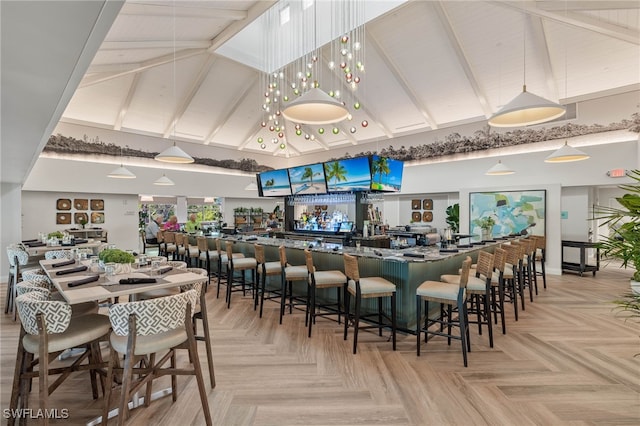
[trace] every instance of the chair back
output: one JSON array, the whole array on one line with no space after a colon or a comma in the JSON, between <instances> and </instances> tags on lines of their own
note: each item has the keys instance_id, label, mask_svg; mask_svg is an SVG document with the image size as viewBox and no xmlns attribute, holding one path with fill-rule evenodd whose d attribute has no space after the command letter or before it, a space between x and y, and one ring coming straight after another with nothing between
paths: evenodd
<instances>
[{"instance_id":1,"label":"chair back","mask_svg":"<svg viewBox=\"0 0 640 426\"><path fill-rule=\"evenodd\" d=\"M45 253L45 259L49 260L58 259L72 259L73 257L73 252L70 250L51 250L46 252Z\"/></svg>"},{"instance_id":2,"label":"chair back","mask_svg":"<svg viewBox=\"0 0 640 426\"><path fill-rule=\"evenodd\" d=\"M278 248L279 252L280 261L282 268L283 268L287 267L288 261L287 263L286 251L285 247L282 245Z\"/></svg>"},{"instance_id":3,"label":"chair back","mask_svg":"<svg viewBox=\"0 0 640 426\"><path fill-rule=\"evenodd\" d=\"M233 242L231 241L226 241L225 244L226 252L228 261L231 262L232 262L233 254Z\"/></svg>"},{"instance_id":4,"label":"chair back","mask_svg":"<svg viewBox=\"0 0 640 426\"><path fill-rule=\"evenodd\" d=\"M164 241L164 230L159 230L157 233L157 239L158 243L163 243Z\"/></svg>"},{"instance_id":5,"label":"chair back","mask_svg":"<svg viewBox=\"0 0 640 426\"><path fill-rule=\"evenodd\" d=\"M174 241L177 247L178 246L183 246L183 235L180 233L174 233Z\"/></svg>"},{"instance_id":6,"label":"chair back","mask_svg":"<svg viewBox=\"0 0 640 426\"><path fill-rule=\"evenodd\" d=\"M171 232L165 231L163 235L164 235L164 242L168 244L175 243L176 243L176 234L173 232Z\"/></svg>"},{"instance_id":7,"label":"chair back","mask_svg":"<svg viewBox=\"0 0 640 426\"><path fill-rule=\"evenodd\" d=\"M222 241L220 238L216 238L215 241L216 249L217 251L219 256L221 257L223 253L222 245Z\"/></svg>"},{"instance_id":8,"label":"chair back","mask_svg":"<svg viewBox=\"0 0 640 426\"><path fill-rule=\"evenodd\" d=\"M345 253L343 256L344 262L345 274L348 280L352 280L358 282L360 279L359 270L357 260L357 258ZM468 278L468 270L467 272L467 280ZM465 284L466 287L466 281Z\"/></svg>"},{"instance_id":9,"label":"chair back","mask_svg":"<svg viewBox=\"0 0 640 426\"><path fill-rule=\"evenodd\" d=\"M478 257L476 269L476 276L480 277L481 276L487 279L491 279L493 270L494 255L485 251L481 251L478 253Z\"/></svg>"},{"instance_id":10,"label":"chair back","mask_svg":"<svg viewBox=\"0 0 640 426\"><path fill-rule=\"evenodd\" d=\"M498 271L504 273L505 264L506 260L506 251L502 248L498 247L494 249L494 257L493 268Z\"/></svg>"},{"instance_id":11,"label":"chair back","mask_svg":"<svg viewBox=\"0 0 640 426\"><path fill-rule=\"evenodd\" d=\"M520 255L521 250L520 246L513 243L508 245L506 244L501 246L505 251L505 262L511 264L515 268L519 267L520 262L522 258L521 253Z\"/></svg>"},{"instance_id":12,"label":"chair back","mask_svg":"<svg viewBox=\"0 0 640 426\"><path fill-rule=\"evenodd\" d=\"M180 292L185 292L191 290L195 290L197 294L198 299L202 302L201 297L203 294L202 289L204 285L208 282L208 274L206 270L201 268L186 268L187 271L190 272L201 275L203 277L202 281L190 284L180 285Z\"/></svg>"},{"instance_id":13,"label":"chair back","mask_svg":"<svg viewBox=\"0 0 640 426\"><path fill-rule=\"evenodd\" d=\"M114 304L109 308L109 318L115 335L124 336L129 335L129 315L135 315L135 335L142 336L155 335L184 327L188 305L195 307L198 296L196 290L192 289L185 292L174 295L134 302Z\"/></svg>"},{"instance_id":14,"label":"chair back","mask_svg":"<svg viewBox=\"0 0 640 426\"><path fill-rule=\"evenodd\" d=\"M208 241L206 237L202 236L198 236L196 239L198 250L201 252L208 252Z\"/></svg>"},{"instance_id":15,"label":"chair back","mask_svg":"<svg viewBox=\"0 0 640 426\"><path fill-rule=\"evenodd\" d=\"M265 263L265 259L264 248L262 245L258 244L254 244L255 254L255 258L258 264L263 264Z\"/></svg>"},{"instance_id":16,"label":"chair back","mask_svg":"<svg viewBox=\"0 0 640 426\"><path fill-rule=\"evenodd\" d=\"M314 268L312 253L306 248L304 249L305 261L309 275L313 275L315 271L315 266Z\"/></svg>"},{"instance_id":17,"label":"chair back","mask_svg":"<svg viewBox=\"0 0 640 426\"><path fill-rule=\"evenodd\" d=\"M460 279L460 288L464 290L467 286L472 262L471 256L467 256L463 262L462 265Z\"/></svg>"},{"instance_id":18,"label":"chair back","mask_svg":"<svg viewBox=\"0 0 640 426\"><path fill-rule=\"evenodd\" d=\"M546 237L544 236L534 235L529 238L533 238L536 242L536 249L541 250L545 250L546 246Z\"/></svg>"},{"instance_id":19,"label":"chair back","mask_svg":"<svg viewBox=\"0 0 640 426\"><path fill-rule=\"evenodd\" d=\"M7 254L11 268L16 266L16 259L18 264L23 266L27 264L29 255L26 251L18 248L7 247Z\"/></svg>"},{"instance_id":20,"label":"chair back","mask_svg":"<svg viewBox=\"0 0 640 426\"><path fill-rule=\"evenodd\" d=\"M45 283L23 280L15 285L15 288L17 296L20 296L27 293L35 291L40 292L46 295L46 300L48 300L50 296L50 291L48 287Z\"/></svg>"},{"instance_id":21,"label":"chair back","mask_svg":"<svg viewBox=\"0 0 640 426\"><path fill-rule=\"evenodd\" d=\"M17 309L23 328L28 334L35 335L39 335L38 317L40 314L44 323L43 327L47 334L53 334L62 333L68 328L71 317L71 306L65 302L47 300L49 296L39 291L31 291L17 297L15 301Z\"/></svg>"}]
</instances>

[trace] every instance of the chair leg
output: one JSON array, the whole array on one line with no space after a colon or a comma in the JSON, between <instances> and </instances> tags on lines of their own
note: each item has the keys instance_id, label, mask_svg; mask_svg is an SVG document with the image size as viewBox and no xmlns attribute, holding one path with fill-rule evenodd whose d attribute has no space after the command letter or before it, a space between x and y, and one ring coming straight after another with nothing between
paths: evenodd
<instances>
[{"instance_id":1,"label":"chair leg","mask_svg":"<svg viewBox=\"0 0 640 426\"><path fill-rule=\"evenodd\" d=\"M356 293L355 302L355 307L354 330L354 337L353 350L353 354L356 354L357 350L357 343L359 327L360 312L361 306L361 295L357 294Z\"/></svg>"},{"instance_id":2,"label":"chair leg","mask_svg":"<svg viewBox=\"0 0 640 426\"><path fill-rule=\"evenodd\" d=\"M203 412L207 426L211 426L212 422L206 391L196 346L196 341L192 332L191 332L187 326L188 345L188 349L190 357L193 361L194 373L195 375L202 406Z\"/></svg>"},{"instance_id":3,"label":"chair leg","mask_svg":"<svg viewBox=\"0 0 640 426\"><path fill-rule=\"evenodd\" d=\"M152 387L153 381L154 380L149 380L146 385L145 399L144 402L145 407L149 407L151 402ZM149 355L148 367L150 368L154 368L155 364L155 353ZM171 368L175 368L174 364ZM173 380L173 376L172 376L172 382Z\"/></svg>"},{"instance_id":4,"label":"chair leg","mask_svg":"<svg viewBox=\"0 0 640 426\"><path fill-rule=\"evenodd\" d=\"M14 375L9 408L13 411L18 408L18 401L21 393L22 383L22 376L26 371L26 366L27 354L24 349L22 342L25 333L21 326L21 331L19 339L14 371ZM13 426L15 423L15 417L11 415L8 419L8 425Z\"/></svg>"},{"instance_id":5,"label":"chair leg","mask_svg":"<svg viewBox=\"0 0 640 426\"><path fill-rule=\"evenodd\" d=\"M545 264L545 260L544 256L543 256L540 261L541 266L541 270L543 282L543 286L545 290L547 288L546 277Z\"/></svg>"},{"instance_id":6,"label":"chair leg","mask_svg":"<svg viewBox=\"0 0 640 426\"><path fill-rule=\"evenodd\" d=\"M4 313L7 314L9 313L10 309L13 309L13 302L12 300L15 275L16 274L12 271L9 272L7 287L7 292L5 300L5 308Z\"/></svg>"},{"instance_id":7,"label":"chair leg","mask_svg":"<svg viewBox=\"0 0 640 426\"><path fill-rule=\"evenodd\" d=\"M397 293L393 292L391 298L391 311L392 333L392 345L394 352L396 349L396 334L397 324L396 315L397 317L396 308L396 294Z\"/></svg>"},{"instance_id":8,"label":"chair leg","mask_svg":"<svg viewBox=\"0 0 640 426\"><path fill-rule=\"evenodd\" d=\"M346 284L344 288L345 310L344 332L344 340L347 340L348 328L350 312L350 294L348 290Z\"/></svg>"},{"instance_id":9,"label":"chair leg","mask_svg":"<svg viewBox=\"0 0 640 426\"><path fill-rule=\"evenodd\" d=\"M231 294L233 279L234 275L234 271L233 267L228 267L227 270L227 281L226 296L227 306L228 310L230 308Z\"/></svg>"},{"instance_id":10,"label":"chair leg","mask_svg":"<svg viewBox=\"0 0 640 426\"><path fill-rule=\"evenodd\" d=\"M205 346L207 357L211 387L213 390L216 385L212 351L211 340L207 314L206 307L201 307L201 318L203 327Z\"/></svg>"},{"instance_id":11,"label":"chair leg","mask_svg":"<svg viewBox=\"0 0 640 426\"><path fill-rule=\"evenodd\" d=\"M315 296L316 290L315 285L311 284L307 286L307 307L305 315L305 322L308 321L308 337L311 338L313 324L315 320L316 307L315 302Z\"/></svg>"},{"instance_id":12,"label":"chair leg","mask_svg":"<svg viewBox=\"0 0 640 426\"><path fill-rule=\"evenodd\" d=\"M461 340L463 358L464 366L467 367L467 347L468 341L467 337L466 316L466 303L463 299L462 301L458 303L459 319L459 324ZM448 320L451 321L451 319Z\"/></svg>"},{"instance_id":13,"label":"chair leg","mask_svg":"<svg viewBox=\"0 0 640 426\"><path fill-rule=\"evenodd\" d=\"M172 401L175 402L177 401L177 376L174 374L172 374L171 377ZM170 360L170 365L172 369L175 369L177 364L176 363L176 358L177 358L175 349L174 351L173 349L172 352ZM194 362L193 359L193 353L189 351L189 356L190 362Z\"/></svg>"},{"instance_id":14,"label":"chair leg","mask_svg":"<svg viewBox=\"0 0 640 426\"><path fill-rule=\"evenodd\" d=\"M260 308L259 317L262 318L263 314L264 299L265 295L266 287L266 278L267 280L266 274L262 274L261 281L260 302Z\"/></svg>"},{"instance_id":15,"label":"chair leg","mask_svg":"<svg viewBox=\"0 0 640 426\"><path fill-rule=\"evenodd\" d=\"M492 349L494 345L493 342L493 330L491 318L490 299L489 291L487 288L484 298L484 313L487 323L489 338L490 346Z\"/></svg>"},{"instance_id":16,"label":"chair leg","mask_svg":"<svg viewBox=\"0 0 640 426\"><path fill-rule=\"evenodd\" d=\"M110 348L109 362L108 364L106 380L106 386L103 397L104 399L102 419L102 424L107 426L111 392L113 385L113 370L117 362L117 353L114 349Z\"/></svg>"},{"instance_id":17,"label":"chair leg","mask_svg":"<svg viewBox=\"0 0 640 426\"><path fill-rule=\"evenodd\" d=\"M421 317L421 313L422 299L420 295L416 295L416 325L417 347L417 356L420 356L420 348L421 342L420 340L422 327L421 322L422 321Z\"/></svg>"},{"instance_id":18,"label":"chair leg","mask_svg":"<svg viewBox=\"0 0 640 426\"><path fill-rule=\"evenodd\" d=\"M39 351L38 369L39 371L39 391L40 409L46 412L48 409L49 392L48 371L49 366L48 359L48 353L47 348L48 346L46 338L40 340ZM49 423L47 416L43 416L42 421L43 419L42 425L47 426ZM38 331L42 334L47 332L43 329Z\"/></svg>"}]
</instances>

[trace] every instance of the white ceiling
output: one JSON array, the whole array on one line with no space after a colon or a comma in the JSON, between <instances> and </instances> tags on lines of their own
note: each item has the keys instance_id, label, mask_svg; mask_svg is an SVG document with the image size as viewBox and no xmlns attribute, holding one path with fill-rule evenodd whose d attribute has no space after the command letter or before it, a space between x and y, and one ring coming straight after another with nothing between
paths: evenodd
<instances>
[{"instance_id":1,"label":"white ceiling","mask_svg":"<svg viewBox=\"0 0 640 426\"><path fill-rule=\"evenodd\" d=\"M352 111L353 119L339 124L337 136L330 131L318 134L318 126L303 126L304 131L315 135L315 142L295 135L293 125L286 125L287 150L269 143L263 151L256 141L259 136L269 142L274 135L261 127L264 77L260 71L217 53L217 49L271 6L273 1L174 1L135 0L125 3L60 119L64 122L180 140L196 144L238 149L250 156L254 153L295 156L484 120L521 91L525 61L527 90L547 99L569 103L640 88L640 6L638 1L410 1L366 24L366 72L355 96L363 108ZM322 49L320 63L325 67L331 56L331 48ZM3 37L3 92L5 88L5 46ZM365 128L360 125L364 119L370 124Z\"/></svg>"}]
</instances>

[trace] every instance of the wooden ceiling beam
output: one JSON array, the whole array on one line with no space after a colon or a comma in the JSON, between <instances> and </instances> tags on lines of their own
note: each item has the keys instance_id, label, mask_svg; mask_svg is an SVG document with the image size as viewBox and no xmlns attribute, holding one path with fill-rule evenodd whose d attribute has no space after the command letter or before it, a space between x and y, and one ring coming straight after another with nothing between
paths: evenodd
<instances>
[{"instance_id":1,"label":"wooden ceiling beam","mask_svg":"<svg viewBox=\"0 0 640 426\"><path fill-rule=\"evenodd\" d=\"M209 133L204 140L204 144L207 145L211 143L215 137L217 133L221 130L228 121L235 113L239 107L246 98L248 94L254 87L258 80L257 73L249 84L245 88L241 94L237 96L235 100L224 116L220 119Z\"/></svg>"}]
</instances>

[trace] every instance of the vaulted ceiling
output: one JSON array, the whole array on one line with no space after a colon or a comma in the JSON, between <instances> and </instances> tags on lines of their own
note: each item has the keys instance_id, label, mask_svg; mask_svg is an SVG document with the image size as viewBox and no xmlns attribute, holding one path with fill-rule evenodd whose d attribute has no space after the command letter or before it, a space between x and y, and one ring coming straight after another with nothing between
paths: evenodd
<instances>
[{"instance_id":1,"label":"vaulted ceiling","mask_svg":"<svg viewBox=\"0 0 640 426\"><path fill-rule=\"evenodd\" d=\"M270 1L175 1L133 0L125 2L61 117L62 122L140 134L210 146L277 155L294 156L485 120L521 91L524 79L530 92L563 104L640 89L640 7L637 1L407 1L366 23L366 71L354 97L363 107L352 111L353 119L337 124L337 135L328 130L321 134L318 126L303 126L303 136L296 136L293 123L285 124L286 150L268 142L263 150L256 139L271 140L273 135L263 127L264 73L220 53L220 48L276 2ZM321 50L319 63L326 68L333 50L327 45ZM304 139L304 133L315 135L315 140Z\"/></svg>"}]
</instances>

